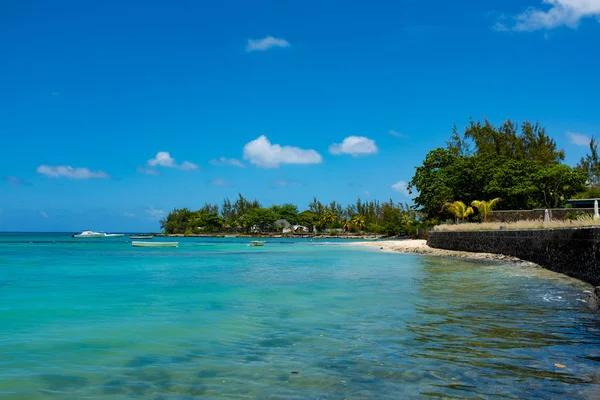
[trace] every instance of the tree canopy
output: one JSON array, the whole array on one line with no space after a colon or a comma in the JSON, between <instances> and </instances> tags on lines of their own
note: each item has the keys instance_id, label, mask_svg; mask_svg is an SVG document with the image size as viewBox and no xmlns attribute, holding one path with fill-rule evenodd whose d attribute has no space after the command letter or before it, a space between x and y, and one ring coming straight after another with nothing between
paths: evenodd
<instances>
[{"instance_id":1,"label":"tree canopy","mask_svg":"<svg viewBox=\"0 0 600 400\"><path fill-rule=\"evenodd\" d=\"M555 208L563 205L566 200L585 188L586 175L581 169L575 169L560 163L564 158L564 151L558 149L554 140L547 136L544 129L537 123L523 122L519 134L516 124L508 120L497 129L488 120L482 122L471 121L461 136L455 127L446 148L437 148L428 153L422 165L417 167L408 189L417 192L414 202L429 218L438 218L448 215L443 205L459 201L469 204L474 200L483 201L498 198L503 199L496 208L507 209Z\"/></svg>"},{"instance_id":2,"label":"tree canopy","mask_svg":"<svg viewBox=\"0 0 600 400\"><path fill-rule=\"evenodd\" d=\"M316 198L301 213L296 205L289 203L264 207L256 200L248 200L240 194L234 202L226 198L221 205L206 204L196 211L192 211L186 208L173 210L161 222L162 229L168 234L180 234L209 233L225 231L242 230L246 232L265 231L271 232L280 230L284 227L274 222L285 219L292 225L298 224L311 228L316 227L320 231L328 229L339 229L343 231L365 231L375 233L395 235L413 233L421 223L421 214L402 203L395 203L392 199L386 202L357 200L354 204L344 206L337 202L323 203Z\"/></svg>"}]
</instances>

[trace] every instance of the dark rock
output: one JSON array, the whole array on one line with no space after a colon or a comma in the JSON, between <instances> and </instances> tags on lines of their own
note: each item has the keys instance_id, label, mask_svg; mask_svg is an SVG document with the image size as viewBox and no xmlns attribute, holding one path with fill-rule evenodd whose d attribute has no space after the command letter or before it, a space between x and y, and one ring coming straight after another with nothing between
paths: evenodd
<instances>
[{"instance_id":1,"label":"dark rock","mask_svg":"<svg viewBox=\"0 0 600 400\"><path fill-rule=\"evenodd\" d=\"M596 286L600 285L600 227L584 227L578 228L543 229L488 231L433 231L429 233L427 244L432 248L479 253L494 253L517 258L535 263L547 269L573 277Z\"/></svg>"}]
</instances>

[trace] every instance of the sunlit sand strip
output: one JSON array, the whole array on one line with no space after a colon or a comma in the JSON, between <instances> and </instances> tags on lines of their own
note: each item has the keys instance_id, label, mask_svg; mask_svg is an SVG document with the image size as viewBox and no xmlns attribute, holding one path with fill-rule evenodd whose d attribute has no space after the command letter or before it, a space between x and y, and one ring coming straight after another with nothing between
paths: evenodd
<instances>
[{"instance_id":1,"label":"sunlit sand strip","mask_svg":"<svg viewBox=\"0 0 600 400\"><path fill-rule=\"evenodd\" d=\"M380 249L380 250L388 252L397 252L407 254L418 254L459 258L472 259L486 259L507 261L514 262L524 262L516 257L512 257L499 254L487 253L479 253L459 251L447 250L432 248L428 246L426 240L416 240L394 240L370 242L358 242L354 244Z\"/></svg>"}]
</instances>

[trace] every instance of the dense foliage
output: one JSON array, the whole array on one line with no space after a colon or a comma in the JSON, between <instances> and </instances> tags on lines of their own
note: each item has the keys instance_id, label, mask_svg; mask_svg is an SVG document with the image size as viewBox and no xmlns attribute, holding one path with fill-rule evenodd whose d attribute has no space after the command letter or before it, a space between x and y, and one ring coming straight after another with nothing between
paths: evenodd
<instances>
[{"instance_id":1,"label":"dense foliage","mask_svg":"<svg viewBox=\"0 0 600 400\"><path fill-rule=\"evenodd\" d=\"M586 175L582 168L575 169L560 163L564 158L564 151L557 149L556 143L546 135L544 130L539 124L523 123L519 134L516 124L509 120L497 129L487 119L483 123L472 121L461 136L455 127L446 148L439 148L429 152L422 165L416 168L416 172L409 185L409 190L418 192L414 202L428 218L442 218L448 215L447 203L459 201L469 204L474 200L501 198L498 209L513 209L554 208L562 206L565 200L585 189Z\"/></svg>"},{"instance_id":2,"label":"dense foliage","mask_svg":"<svg viewBox=\"0 0 600 400\"><path fill-rule=\"evenodd\" d=\"M590 153L583 157L581 159L577 167L579 169L584 173L587 179L587 187L585 191L578 193L576 197L581 199L585 198L589 199L596 198L600 198L600 160L598 154L597 143L596 139L592 137L589 145Z\"/></svg>"},{"instance_id":3,"label":"dense foliage","mask_svg":"<svg viewBox=\"0 0 600 400\"><path fill-rule=\"evenodd\" d=\"M184 234L243 231L248 233L255 232L281 232L284 226L277 221L285 220L292 225L302 225L313 231L315 227L320 232L334 230L340 232L366 232L392 235L413 234L422 223L420 214L403 203L371 201L364 202L358 199L355 204L344 206L334 201L326 205L315 198L302 213L295 204L274 205L270 207L264 207L256 200L250 201L240 194L234 203L225 198L221 206L206 203L200 210L192 211L186 208L173 210L160 224L166 234Z\"/></svg>"}]
</instances>

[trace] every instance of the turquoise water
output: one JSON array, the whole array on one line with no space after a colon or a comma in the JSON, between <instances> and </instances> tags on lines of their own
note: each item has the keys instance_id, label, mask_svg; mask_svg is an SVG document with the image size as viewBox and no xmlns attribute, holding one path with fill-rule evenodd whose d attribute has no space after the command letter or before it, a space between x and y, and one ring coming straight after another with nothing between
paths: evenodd
<instances>
[{"instance_id":1,"label":"turquoise water","mask_svg":"<svg viewBox=\"0 0 600 400\"><path fill-rule=\"evenodd\" d=\"M0 235L0 399L152 399L317 399L522 398L598 399L600 395L600 319L582 303L587 285L536 268L500 263L484 263L378 252L337 242L268 240L266 247L247 247L248 240L179 238L179 249L133 249L127 239L72 239L67 235Z\"/></svg>"}]
</instances>

